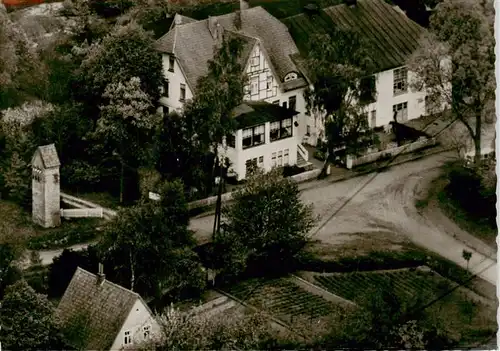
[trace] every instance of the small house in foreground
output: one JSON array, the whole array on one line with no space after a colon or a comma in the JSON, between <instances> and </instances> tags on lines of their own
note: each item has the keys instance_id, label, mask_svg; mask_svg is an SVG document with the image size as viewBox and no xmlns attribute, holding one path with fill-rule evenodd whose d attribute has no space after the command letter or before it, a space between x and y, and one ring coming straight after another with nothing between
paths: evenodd
<instances>
[{"instance_id":1,"label":"small house in foreground","mask_svg":"<svg viewBox=\"0 0 500 351\"><path fill-rule=\"evenodd\" d=\"M159 333L160 328L150 309L141 297L136 293L106 280L103 273L96 275L78 267L56 311L57 316L61 319L64 329L74 336L76 347L87 350L122 350L136 347L138 343L146 341Z\"/></svg>"}]
</instances>

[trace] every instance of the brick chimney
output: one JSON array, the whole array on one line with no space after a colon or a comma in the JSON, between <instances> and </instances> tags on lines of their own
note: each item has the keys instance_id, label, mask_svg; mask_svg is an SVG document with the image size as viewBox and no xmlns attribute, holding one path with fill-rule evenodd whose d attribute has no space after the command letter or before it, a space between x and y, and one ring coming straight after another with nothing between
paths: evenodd
<instances>
[{"instance_id":1,"label":"brick chimney","mask_svg":"<svg viewBox=\"0 0 500 351\"><path fill-rule=\"evenodd\" d=\"M97 278L98 276L97 283L99 286L103 283L105 279L105 275L103 269L103 265L104 264L100 263L98 265L98 271Z\"/></svg>"}]
</instances>

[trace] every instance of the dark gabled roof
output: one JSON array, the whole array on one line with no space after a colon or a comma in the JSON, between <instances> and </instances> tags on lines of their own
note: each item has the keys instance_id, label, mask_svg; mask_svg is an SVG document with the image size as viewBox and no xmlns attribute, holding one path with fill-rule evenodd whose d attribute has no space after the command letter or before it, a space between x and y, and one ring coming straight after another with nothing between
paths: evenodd
<instances>
[{"instance_id":1,"label":"dark gabled roof","mask_svg":"<svg viewBox=\"0 0 500 351\"><path fill-rule=\"evenodd\" d=\"M290 56L299 52L285 25L271 15L260 6L241 11L213 17L226 31L237 33L243 37L259 40L268 56L272 66L281 82L289 72L299 72ZM156 45L157 50L164 53L173 54L177 57L187 76L190 86L195 87L198 79L207 73L207 61L213 59L215 42L208 28L208 19L176 25L164 36L157 40ZM236 27L236 16L241 16L241 29Z\"/></svg>"},{"instance_id":2,"label":"dark gabled roof","mask_svg":"<svg viewBox=\"0 0 500 351\"><path fill-rule=\"evenodd\" d=\"M46 169L48 168L59 167L60 163L56 149L54 144L48 144L50 145L39 146L33 158L38 154L39 154L42 160L43 164Z\"/></svg>"},{"instance_id":3,"label":"dark gabled roof","mask_svg":"<svg viewBox=\"0 0 500 351\"><path fill-rule=\"evenodd\" d=\"M418 47L419 40L425 29L411 20L403 13L394 8L383 0L358 0L356 5L351 7L345 4L333 6L321 10L319 15L313 16L302 14L290 17L283 20L288 27L303 55L312 34L324 33L332 26L336 26L341 29L357 31L362 37L373 54L374 62L378 72L405 65L407 59Z\"/></svg>"},{"instance_id":4,"label":"dark gabled roof","mask_svg":"<svg viewBox=\"0 0 500 351\"><path fill-rule=\"evenodd\" d=\"M269 122L279 121L286 118L290 118L298 114L298 112L281 106L277 104L273 104L263 101L248 101L241 104L232 111L232 116L236 119L237 125L237 129L241 129L259 125Z\"/></svg>"},{"instance_id":5,"label":"dark gabled roof","mask_svg":"<svg viewBox=\"0 0 500 351\"><path fill-rule=\"evenodd\" d=\"M106 280L99 284L97 276L78 267L56 310L57 315L61 320L64 326L68 327L73 323L79 323L85 319L87 323L88 338L86 340L85 349L94 350L105 350L109 349L116 338L131 310L134 304L138 299L142 300L138 294Z\"/></svg>"}]
</instances>

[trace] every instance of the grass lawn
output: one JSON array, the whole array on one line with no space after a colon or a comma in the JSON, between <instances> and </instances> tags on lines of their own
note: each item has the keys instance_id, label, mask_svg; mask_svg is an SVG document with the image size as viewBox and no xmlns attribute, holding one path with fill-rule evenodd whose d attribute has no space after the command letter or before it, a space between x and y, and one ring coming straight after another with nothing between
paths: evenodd
<instances>
[{"instance_id":1,"label":"grass lawn","mask_svg":"<svg viewBox=\"0 0 500 351\"><path fill-rule=\"evenodd\" d=\"M41 250L62 248L76 244L88 242L96 239L98 233L96 228L103 223L103 219L93 218L87 218L68 220L63 219L61 227L45 229L33 224L31 220L31 214L16 204L8 201L0 200L0 242L18 243L24 245L31 250Z\"/></svg>"}]
</instances>

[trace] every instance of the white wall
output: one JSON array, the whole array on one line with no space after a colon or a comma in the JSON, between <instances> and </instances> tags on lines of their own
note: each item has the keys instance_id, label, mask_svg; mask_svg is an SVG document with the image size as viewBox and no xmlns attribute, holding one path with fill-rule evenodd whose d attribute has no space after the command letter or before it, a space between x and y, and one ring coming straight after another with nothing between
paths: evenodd
<instances>
[{"instance_id":1,"label":"white wall","mask_svg":"<svg viewBox=\"0 0 500 351\"><path fill-rule=\"evenodd\" d=\"M242 146L242 130L238 130L236 133L236 143L235 148L228 147L225 153L232 163L231 167L237 175L237 181L246 178L246 161L255 158L264 157L263 167L266 172L272 170L272 153L282 151L289 149L289 156L288 165L295 165L297 162L297 139L298 127L295 127L295 122L298 121L298 117L294 116L292 120L292 137L291 137L270 142L270 122L265 122L265 144L260 145L243 149Z\"/></svg>"},{"instance_id":2,"label":"white wall","mask_svg":"<svg viewBox=\"0 0 500 351\"><path fill-rule=\"evenodd\" d=\"M425 91L414 92L409 86L406 93L394 96L393 87L393 74L394 70L387 70L377 74L376 77L377 101L367 106L367 110L369 114L368 118L371 127L385 126L386 125L393 120L393 105L405 102L408 102L408 120L419 118L425 115ZM376 110L376 126L371 126L371 111ZM408 71L408 85L413 79L413 73Z\"/></svg>"},{"instance_id":3,"label":"white wall","mask_svg":"<svg viewBox=\"0 0 500 351\"><path fill-rule=\"evenodd\" d=\"M388 70L376 74L376 88L377 94L375 102L370 104L365 108L368 115L368 121L371 128L388 125L393 119L393 105L406 102L408 105L407 120L419 118L426 114L425 101L426 91L413 91L409 85L413 80L414 76L412 72L408 72L408 87L407 92L395 96L393 91L394 75L394 70ZM319 137L324 130L324 126L320 117L316 118L316 129L315 126L315 117L313 115L305 117L306 123L310 125L311 135L308 139L308 143L315 146ZM376 120L375 125L372 125L371 112L376 110Z\"/></svg>"},{"instance_id":4,"label":"white wall","mask_svg":"<svg viewBox=\"0 0 500 351\"><path fill-rule=\"evenodd\" d=\"M174 72L169 71L169 54L162 54L162 65L164 77L169 80L169 96L165 97L163 93L160 102L161 104L169 107L170 111L176 110L181 111L183 104L180 100L180 85L185 83L186 87L186 96L185 101L192 99L193 95L190 89L179 65L177 59L175 59L174 66Z\"/></svg>"},{"instance_id":5,"label":"white wall","mask_svg":"<svg viewBox=\"0 0 500 351\"><path fill-rule=\"evenodd\" d=\"M145 340L143 333L143 327L149 325L151 329L151 336L154 334L158 335L160 331L160 327L147 308L141 300L142 299L137 299L126 320L115 340L111 349L112 350L119 350L125 348L133 347L134 344L125 346L124 343L125 332L130 331L134 343L136 344Z\"/></svg>"}]
</instances>

